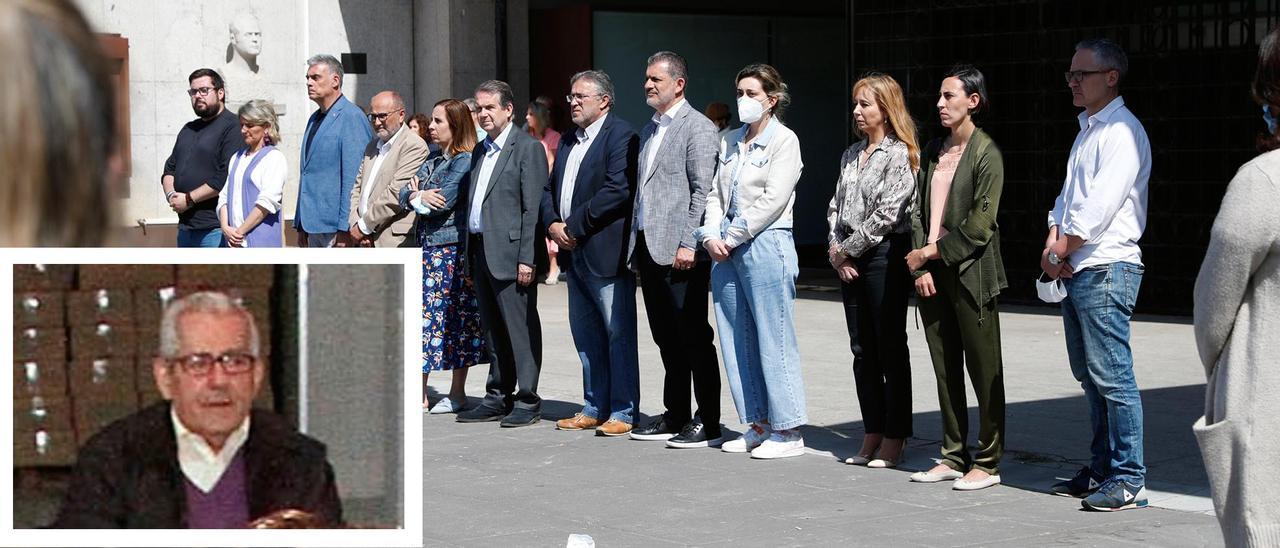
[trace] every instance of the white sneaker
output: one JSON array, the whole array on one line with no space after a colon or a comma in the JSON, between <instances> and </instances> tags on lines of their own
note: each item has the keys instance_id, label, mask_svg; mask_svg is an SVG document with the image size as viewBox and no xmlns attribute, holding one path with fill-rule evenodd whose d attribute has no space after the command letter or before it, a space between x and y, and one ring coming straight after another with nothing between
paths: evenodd
<instances>
[{"instance_id":1,"label":"white sneaker","mask_svg":"<svg viewBox=\"0 0 1280 548\"><path fill-rule=\"evenodd\" d=\"M804 441L798 430L791 429L773 432L771 436L757 447L751 451L751 457L757 459L774 459L800 456L804 454Z\"/></svg>"},{"instance_id":2,"label":"white sneaker","mask_svg":"<svg viewBox=\"0 0 1280 548\"><path fill-rule=\"evenodd\" d=\"M725 452L734 453L746 453L750 452L759 446L770 437L771 430L768 424L753 424L738 438L725 442L721 446L721 450Z\"/></svg>"},{"instance_id":3,"label":"white sneaker","mask_svg":"<svg viewBox=\"0 0 1280 548\"><path fill-rule=\"evenodd\" d=\"M465 401L461 402L454 401L447 397L445 397L432 406L428 412L430 414L446 414L457 413L465 408Z\"/></svg>"}]
</instances>

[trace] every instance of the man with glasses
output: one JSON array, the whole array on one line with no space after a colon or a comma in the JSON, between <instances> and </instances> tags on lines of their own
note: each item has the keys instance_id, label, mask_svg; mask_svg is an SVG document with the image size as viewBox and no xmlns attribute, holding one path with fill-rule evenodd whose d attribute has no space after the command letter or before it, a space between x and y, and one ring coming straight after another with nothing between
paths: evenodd
<instances>
[{"instance_id":1,"label":"man with glasses","mask_svg":"<svg viewBox=\"0 0 1280 548\"><path fill-rule=\"evenodd\" d=\"M362 110L344 97L341 90L344 70L340 62L332 56L321 54L308 59L306 81L308 96L320 108L308 119L302 145L299 187L294 226L298 231L298 244L303 247L333 247L337 242L337 235L350 232L350 198L367 145L373 137L371 126Z\"/></svg>"},{"instance_id":2,"label":"man with glasses","mask_svg":"<svg viewBox=\"0 0 1280 548\"><path fill-rule=\"evenodd\" d=\"M331 527L343 523L333 472L322 444L297 432L286 420L266 411L250 409L267 372L259 354L258 332L252 314L222 293L200 292L179 299L166 309L160 327L160 355L152 360L152 371L164 400L110 425L91 438L80 451L67 494L53 528L243 528L255 519L290 508L315 514Z\"/></svg>"},{"instance_id":3,"label":"man with glasses","mask_svg":"<svg viewBox=\"0 0 1280 548\"><path fill-rule=\"evenodd\" d=\"M349 232L339 235L339 245L389 247L416 246L416 240L411 237L415 218L412 209L402 207L398 199L399 189L410 183L428 155L428 147L418 134L404 126L405 112L403 99L395 91L383 91L372 98L368 117L376 136L366 147L355 185L350 196Z\"/></svg>"},{"instance_id":4,"label":"man with glasses","mask_svg":"<svg viewBox=\"0 0 1280 548\"><path fill-rule=\"evenodd\" d=\"M569 323L583 369L584 407L576 416L557 421L558 430L595 430L597 435L622 436L631 432L639 412L639 385L635 289L635 276L626 265L639 151L639 136L627 122L611 114L615 93L608 74L590 69L575 75L570 79L571 93L566 97L577 132L562 139L556 157L565 159L556 163L542 196L541 217L550 237L559 247L558 259L567 278Z\"/></svg>"},{"instance_id":5,"label":"man with glasses","mask_svg":"<svg viewBox=\"0 0 1280 548\"><path fill-rule=\"evenodd\" d=\"M188 123L180 130L171 154L165 164L161 182L167 203L178 216L177 246L182 247L220 247L222 243L220 224L215 209L217 198L226 181L229 159L243 145L237 116L225 108L225 93L223 78L213 69L201 68L190 74L188 93L193 109L198 118Z\"/></svg>"},{"instance_id":6,"label":"man with glasses","mask_svg":"<svg viewBox=\"0 0 1280 548\"><path fill-rule=\"evenodd\" d=\"M1142 124L1126 106L1118 87L1128 70L1128 58L1118 45L1104 38L1079 42L1065 77L1075 105L1085 110L1078 115L1080 130L1071 149L1064 185L1048 217L1049 228L1040 266L1050 278L1063 280L1067 295L1061 302L1067 350L1072 373L1084 390L1092 425L1091 462L1072 478L1052 486L1053 493L1082 498L1085 509L1110 511L1146 507L1142 403L1133 370L1133 358L1129 343L1130 323L1144 269L1138 244L1146 225L1151 154L1150 144Z\"/></svg>"}]
</instances>

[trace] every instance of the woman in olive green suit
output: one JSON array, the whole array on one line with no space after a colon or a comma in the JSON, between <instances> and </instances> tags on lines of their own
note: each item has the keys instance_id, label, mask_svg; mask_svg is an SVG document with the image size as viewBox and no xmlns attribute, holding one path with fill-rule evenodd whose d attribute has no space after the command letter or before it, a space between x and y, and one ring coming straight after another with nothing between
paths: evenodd
<instances>
[{"instance_id":1,"label":"woman in olive green suit","mask_svg":"<svg viewBox=\"0 0 1280 548\"><path fill-rule=\"evenodd\" d=\"M915 287L937 381L943 425L942 461L930 470L913 474L910 480L927 483L952 480L954 490L980 490L1000 483L998 465L1004 447L1004 393L997 296L1007 285L1001 257L996 218L1003 185L1003 159L992 139L974 125L973 116L988 107L983 74L971 66L956 66L943 79L937 106L941 123L951 131L947 137L936 139L925 147L918 176L913 219L913 248L905 259L915 278ZM968 429L964 373L967 368L978 401L980 422L976 457L965 447Z\"/></svg>"}]
</instances>

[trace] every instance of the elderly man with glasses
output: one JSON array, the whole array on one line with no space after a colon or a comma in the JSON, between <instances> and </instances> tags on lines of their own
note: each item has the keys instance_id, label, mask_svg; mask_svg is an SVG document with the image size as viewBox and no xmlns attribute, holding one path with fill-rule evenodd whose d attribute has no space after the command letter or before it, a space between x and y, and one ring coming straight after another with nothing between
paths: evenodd
<instances>
[{"instance_id":1,"label":"elderly man with glasses","mask_svg":"<svg viewBox=\"0 0 1280 548\"><path fill-rule=\"evenodd\" d=\"M340 526L342 515L333 473L322 444L298 432L282 418L251 406L267 372L259 354L258 332L251 314L222 293L202 292L179 299L165 311L161 325L161 354L151 362L156 383L165 400L109 425L87 442L80 452L67 495L53 528L245 528L253 520L281 510L294 509L316 514L327 525Z\"/></svg>"},{"instance_id":2,"label":"elderly man with glasses","mask_svg":"<svg viewBox=\"0 0 1280 548\"><path fill-rule=\"evenodd\" d=\"M413 231L415 216L412 207L403 207L399 201L399 190L410 183L428 156L427 143L404 124L406 115L404 101L395 91L384 91L372 97L368 118L375 134L366 147L353 190L350 196L348 233L339 235L339 246L388 247L418 247Z\"/></svg>"}]
</instances>

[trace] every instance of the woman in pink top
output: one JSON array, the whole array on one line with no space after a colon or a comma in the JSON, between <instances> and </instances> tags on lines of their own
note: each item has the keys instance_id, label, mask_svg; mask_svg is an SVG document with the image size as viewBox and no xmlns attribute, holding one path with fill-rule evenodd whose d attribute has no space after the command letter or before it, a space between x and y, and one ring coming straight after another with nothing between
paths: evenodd
<instances>
[{"instance_id":1,"label":"woman in pink top","mask_svg":"<svg viewBox=\"0 0 1280 548\"><path fill-rule=\"evenodd\" d=\"M983 74L973 67L964 65L954 67L943 80L936 105L942 125L950 130L946 137L933 140L925 148L917 181L916 202L912 219L914 249L906 256L907 267L914 273L918 304L935 371L943 425L942 460L932 469L911 475L911 481L929 483L952 480L954 490L977 490L1000 483L998 465L1004 446L1004 397L999 322L995 298L1006 285L996 220L1003 184L1003 161L998 147L975 124L973 116L987 110L988 103ZM966 446L968 416L964 378L966 368L978 400L979 428L976 456L972 456Z\"/></svg>"}]
</instances>

